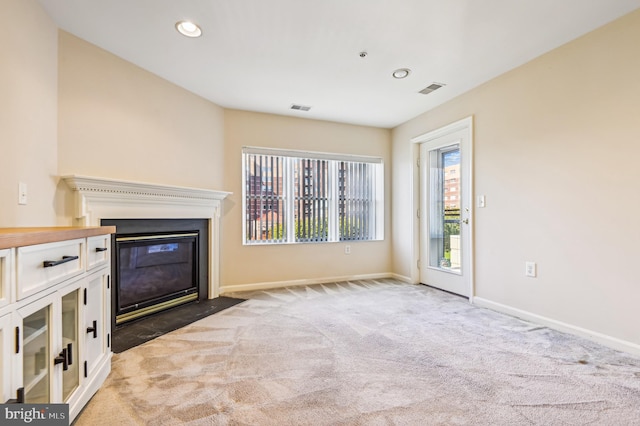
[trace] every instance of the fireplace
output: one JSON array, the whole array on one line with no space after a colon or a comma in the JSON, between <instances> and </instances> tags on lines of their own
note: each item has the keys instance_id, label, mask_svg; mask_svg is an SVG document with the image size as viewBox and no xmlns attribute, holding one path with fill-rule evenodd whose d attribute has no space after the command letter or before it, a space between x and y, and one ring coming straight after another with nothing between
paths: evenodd
<instances>
[{"instance_id":1,"label":"fireplace","mask_svg":"<svg viewBox=\"0 0 640 426\"><path fill-rule=\"evenodd\" d=\"M117 233L112 239L112 264L116 265L121 261L116 256L118 243L125 248L155 246L148 257L137 264L140 270L154 271L159 274L166 273L171 267L152 265L158 259L175 257L182 266L182 280L186 280L186 271L195 265L197 269L195 276L197 284L181 282L176 287L145 291L139 294L141 300L137 302L126 298L119 300L119 294L112 293L112 325L116 326L116 316L134 311L136 303L140 308L152 310L151 305L162 305L182 292L177 304L192 302L195 296L197 301L219 297L219 271L220 217L222 210L222 201L231 193L222 191L127 181L103 178L70 175L62 177L74 194L74 225L93 226L104 224L116 225ZM184 248L180 244L191 245L192 254L196 254L194 261L184 263L179 256L184 256ZM160 242L151 239L175 234L179 240ZM144 237L129 245L126 240L116 240L130 237ZM121 272L113 270L112 280L118 281ZM184 234L197 233L196 243ZM178 244L178 253L173 251L172 244ZM120 323L133 319L125 317L119 319ZM112 292L117 290L117 283L113 283ZM144 282L142 286L154 286ZM146 236L151 238L144 243ZM165 243L170 245L162 247Z\"/></svg>"},{"instance_id":2,"label":"fireplace","mask_svg":"<svg viewBox=\"0 0 640 426\"><path fill-rule=\"evenodd\" d=\"M112 243L113 248L112 269L112 311L114 315L114 326L120 325L132 320L183 304L207 298L208 223L207 219L102 219L100 224L116 226L117 232Z\"/></svg>"}]
</instances>

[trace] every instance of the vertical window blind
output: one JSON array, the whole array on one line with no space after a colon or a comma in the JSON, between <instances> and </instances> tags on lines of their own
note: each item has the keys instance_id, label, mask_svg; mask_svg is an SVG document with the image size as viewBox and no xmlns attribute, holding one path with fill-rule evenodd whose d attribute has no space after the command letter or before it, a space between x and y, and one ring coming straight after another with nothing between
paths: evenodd
<instances>
[{"instance_id":1,"label":"vertical window blind","mask_svg":"<svg viewBox=\"0 0 640 426\"><path fill-rule=\"evenodd\" d=\"M329 206L328 161L326 160L304 158L294 160L295 201L294 219L295 227L295 242L320 242L329 240L328 219Z\"/></svg>"},{"instance_id":2,"label":"vertical window blind","mask_svg":"<svg viewBox=\"0 0 640 426\"><path fill-rule=\"evenodd\" d=\"M375 240L383 239L383 166L381 158L280 150L261 148L243 148L243 209L245 217L243 224L244 244L315 243L337 241Z\"/></svg>"},{"instance_id":3,"label":"vertical window blind","mask_svg":"<svg viewBox=\"0 0 640 426\"><path fill-rule=\"evenodd\" d=\"M246 233L246 239L251 241L276 242L284 242L285 229L284 214L284 193L283 188L284 158L280 156L260 155L248 155L245 164L245 182L246 190L245 195Z\"/></svg>"},{"instance_id":4,"label":"vertical window blind","mask_svg":"<svg viewBox=\"0 0 640 426\"><path fill-rule=\"evenodd\" d=\"M372 225L374 224L371 215L374 198L372 181L373 169L372 165L367 163L351 162L339 162L339 232L340 240L369 240L375 231Z\"/></svg>"}]
</instances>

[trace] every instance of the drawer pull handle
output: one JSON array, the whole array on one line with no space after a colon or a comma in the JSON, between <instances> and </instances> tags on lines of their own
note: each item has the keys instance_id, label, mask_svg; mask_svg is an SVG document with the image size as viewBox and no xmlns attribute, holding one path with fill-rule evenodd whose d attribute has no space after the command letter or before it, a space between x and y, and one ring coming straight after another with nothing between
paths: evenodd
<instances>
[{"instance_id":1,"label":"drawer pull handle","mask_svg":"<svg viewBox=\"0 0 640 426\"><path fill-rule=\"evenodd\" d=\"M95 319L93 322L93 326L91 327L87 327L86 333L93 333L93 338L97 338L97 322Z\"/></svg>"},{"instance_id":2,"label":"drawer pull handle","mask_svg":"<svg viewBox=\"0 0 640 426\"><path fill-rule=\"evenodd\" d=\"M72 343L68 343L67 346L67 361L68 365L72 365L73 363L73 348Z\"/></svg>"},{"instance_id":3,"label":"drawer pull handle","mask_svg":"<svg viewBox=\"0 0 640 426\"><path fill-rule=\"evenodd\" d=\"M67 348L63 348L61 352L58 356L54 358L54 365L56 365L62 363L63 365L63 370L66 371L68 370L68 363Z\"/></svg>"},{"instance_id":4,"label":"drawer pull handle","mask_svg":"<svg viewBox=\"0 0 640 426\"><path fill-rule=\"evenodd\" d=\"M98 252L103 252L109 250L105 247L96 247L95 251Z\"/></svg>"},{"instance_id":5,"label":"drawer pull handle","mask_svg":"<svg viewBox=\"0 0 640 426\"><path fill-rule=\"evenodd\" d=\"M44 261L43 263L43 267L51 267L66 263L75 260L79 259L79 256L63 256L61 260L53 261Z\"/></svg>"}]
</instances>

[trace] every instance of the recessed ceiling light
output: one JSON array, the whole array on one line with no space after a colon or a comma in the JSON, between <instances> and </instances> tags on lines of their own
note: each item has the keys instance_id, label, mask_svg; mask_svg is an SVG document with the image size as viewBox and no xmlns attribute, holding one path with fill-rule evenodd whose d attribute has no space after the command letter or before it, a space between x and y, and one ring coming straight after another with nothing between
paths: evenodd
<instances>
[{"instance_id":1,"label":"recessed ceiling light","mask_svg":"<svg viewBox=\"0 0 640 426\"><path fill-rule=\"evenodd\" d=\"M407 68L396 69L392 74L392 76L397 79L401 79L405 78L410 74L411 70Z\"/></svg>"},{"instance_id":2,"label":"recessed ceiling light","mask_svg":"<svg viewBox=\"0 0 640 426\"><path fill-rule=\"evenodd\" d=\"M202 31L200 27L196 24L190 21L184 20L176 23L175 26L176 30L185 36L194 38L202 36Z\"/></svg>"}]
</instances>

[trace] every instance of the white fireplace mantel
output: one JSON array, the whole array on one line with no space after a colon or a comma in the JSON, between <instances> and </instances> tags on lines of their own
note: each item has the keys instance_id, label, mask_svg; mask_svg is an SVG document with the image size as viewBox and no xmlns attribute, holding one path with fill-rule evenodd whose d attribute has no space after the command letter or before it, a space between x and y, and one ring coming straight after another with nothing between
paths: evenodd
<instances>
[{"instance_id":1,"label":"white fireplace mantel","mask_svg":"<svg viewBox=\"0 0 640 426\"><path fill-rule=\"evenodd\" d=\"M74 221L77 226L99 226L102 219L209 219L209 242L210 266L209 299L219 296L219 258L221 201L232 193L223 191L146 183L73 175L61 176L74 193Z\"/></svg>"}]
</instances>

